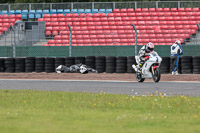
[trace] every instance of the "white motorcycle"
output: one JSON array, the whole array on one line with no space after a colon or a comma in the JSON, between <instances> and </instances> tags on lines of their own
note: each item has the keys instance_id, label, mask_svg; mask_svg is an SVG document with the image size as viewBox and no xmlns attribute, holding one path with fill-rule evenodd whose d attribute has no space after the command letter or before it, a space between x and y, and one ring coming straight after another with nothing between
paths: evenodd
<instances>
[{"instance_id":1,"label":"white motorcycle","mask_svg":"<svg viewBox=\"0 0 200 133\"><path fill-rule=\"evenodd\" d=\"M138 82L142 82L146 79L149 78L147 79L153 78L154 82L159 82L161 77L160 69L159 67L161 63L162 59L157 53L157 52L154 51L150 53L148 59L143 65L141 68L137 68L137 66L136 65L132 65L133 68L136 72L136 79ZM139 56L135 56L137 64L139 64L140 58L139 60Z\"/></svg>"}]
</instances>

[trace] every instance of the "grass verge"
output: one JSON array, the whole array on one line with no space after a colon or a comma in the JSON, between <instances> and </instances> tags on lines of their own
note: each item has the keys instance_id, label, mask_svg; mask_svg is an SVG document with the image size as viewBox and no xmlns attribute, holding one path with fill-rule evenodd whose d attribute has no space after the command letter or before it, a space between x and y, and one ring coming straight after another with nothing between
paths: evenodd
<instances>
[{"instance_id":1,"label":"grass verge","mask_svg":"<svg viewBox=\"0 0 200 133\"><path fill-rule=\"evenodd\" d=\"M169 97L162 94L155 96L151 95L147 96L134 97L125 95L113 95L102 92L98 94L90 93L59 92L47 91L18 90L0 90L0 131L3 133L13 133L11 132L19 133L48 133L46 132L55 133L117 133L150 133L177 132L184 133L182 132L200 133L200 97L189 97L181 96Z\"/></svg>"}]
</instances>

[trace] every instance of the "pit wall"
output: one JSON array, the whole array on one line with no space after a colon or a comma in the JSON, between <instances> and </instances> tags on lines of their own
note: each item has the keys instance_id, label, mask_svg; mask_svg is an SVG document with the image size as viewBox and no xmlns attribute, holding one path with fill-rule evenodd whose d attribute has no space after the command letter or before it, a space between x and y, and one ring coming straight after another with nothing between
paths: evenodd
<instances>
[{"instance_id":1,"label":"pit wall","mask_svg":"<svg viewBox=\"0 0 200 133\"><path fill-rule=\"evenodd\" d=\"M76 57L93 56L134 56L135 54L135 46L131 45L132 46L73 46L72 49L72 57ZM54 47L50 46L43 47L45 46L17 46L16 49L16 57L68 57L69 55L69 47L67 46L58 46ZM183 45L184 56L200 56L200 45ZM170 55L170 45L164 46L159 45L155 46L155 49L161 57L166 57ZM1 46L0 49L0 57L13 57L13 51L12 47L8 46ZM143 46L139 45L138 45L138 50Z\"/></svg>"}]
</instances>

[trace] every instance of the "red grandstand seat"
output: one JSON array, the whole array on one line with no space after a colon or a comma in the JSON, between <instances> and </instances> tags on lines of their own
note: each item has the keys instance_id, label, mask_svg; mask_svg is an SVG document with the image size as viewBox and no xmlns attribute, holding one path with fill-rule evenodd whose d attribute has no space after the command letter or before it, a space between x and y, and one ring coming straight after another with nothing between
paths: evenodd
<instances>
[{"instance_id":1,"label":"red grandstand seat","mask_svg":"<svg viewBox=\"0 0 200 133\"><path fill-rule=\"evenodd\" d=\"M15 23L15 18L11 19L7 20L11 23Z\"/></svg>"},{"instance_id":2,"label":"red grandstand seat","mask_svg":"<svg viewBox=\"0 0 200 133\"><path fill-rule=\"evenodd\" d=\"M82 18L80 17L85 17L85 13L81 13L77 16L79 17Z\"/></svg>"},{"instance_id":3,"label":"red grandstand seat","mask_svg":"<svg viewBox=\"0 0 200 133\"><path fill-rule=\"evenodd\" d=\"M89 35L82 35L83 39L89 39Z\"/></svg>"},{"instance_id":4,"label":"red grandstand seat","mask_svg":"<svg viewBox=\"0 0 200 133\"><path fill-rule=\"evenodd\" d=\"M143 10L141 8L137 8L136 7L135 12L141 12Z\"/></svg>"},{"instance_id":5,"label":"red grandstand seat","mask_svg":"<svg viewBox=\"0 0 200 133\"><path fill-rule=\"evenodd\" d=\"M127 12L130 13L134 12L134 9L133 8L129 8L128 7Z\"/></svg>"},{"instance_id":6,"label":"red grandstand seat","mask_svg":"<svg viewBox=\"0 0 200 133\"><path fill-rule=\"evenodd\" d=\"M106 20L110 21L114 21L116 19L113 17L108 17L108 19Z\"/></svg>"},{"instance_id":7,"label":"red grandstand seat","mask_svg":"<svg viewBox=\"0 0 200 133\"><path fill-rule=\"evenodd\" d=\"M70 25L68 24L72 25L72 22L65 22L66 26Z\"/></svg>"},{"instance_id":8,"label":"red grandstand seat","mask_svg":"<svg viewBox=\"0 0 200 133\"><path fill-rule=\"evenodd\" d=\"M15 15L13 14L11 14L7 17L10 19L15 19Z\"/></svg>"},{"instance_id":9,"label":"red grandstand seat","mask_svg":"<svg viewBox=\"0 0 200 133\"><path fill-rule=\"evenodd\" d=\"M107 17L102 17L101 16L100 21L104 22L107 21Z\"/></svg>"},{"instance_id":10,"label":"red grandstand seat","mask_svg":"<svg viewBox=\"0 0 200 133\"><path fill-rule=\"evenodd\" d=\"M18 14L14 17L17 19L21 20L22 19L22 15L20 14Z\"/></svg>"},{"instance_id":11,"label":"red grandstand seat","mask_svg":"<svg viewBox=\"0 0 200 133\"><path fill-rule=\"evenodd\" d=\"M43 18L43 21L50 22L52 20L49 18ZM56 18L56 20L57 20L57 19Z\"/></svg>"},{"instance_id":12,"label":"red grandstand seat","mask_svg":"<svg viewBox=\"0 0 200 133\"><path fill-rule=\"evenodd\" d=\"M65 26L67 24L64 22L59 22L59 24L57 25L61 26Z\"/></svg>"},{"instance_id":13,"label":"red grandstand seat","mask_svg":"<svg viewBox=\"0 0 200 133\"><path fill-rule=\"evenodd\" d=\"M92 17L94 15L92 13L88 13L87 12L86 17Z\"/></svg>"},{"instance_id":14,"label":"red grandstand seat","mask_svg":"<svg viewBox=\"0 0 200 133\"><path fill-rule=\"evenodd\" d=\"M148 12L149 11L148 8L142 8L142 12Z\"/></svg>"},{"instance_id":15,"label":"red grandstand seat","mask_svg":"<svg viewBox=\"0 0 200 133\"><path fill-rule=\"evenodd\" d=\"M137 17L140 17L144 15L142 14L144 13L139 12L135 13L136 18Z\"/></svg>"},{"instance_id":16,"label":"red grandstand seat","mask_svg":"<svg viewBox=\"0 0 200 133\"><path fill-rule=\"evenodd\" d=\"M65 44L69 44L69 38L68 40L66 39L61 41L63 42L61 43Z\"/></svg>"},{"instance_id":17,"label":"red grandstand seat","mask_svg":"<svg viewBox=\"0 0 200 133\"><path fill-rule=\"evenodd\" d=\"M115 17L115 21L121 21L121 17Z\"/></svg>"},{"instance_id":18,"label":"red grandstand seat","mask_svg":"<svg viewBox=\"0 0 200 133\"><path fill-rule=\"evenodd\" d=\"M166 12L170 12L170 8L164 8L163 11Z\"/></svg>"},{"instance_id":19,"label":"red grandstand seat","mask_svg":"<svg viewBox=\"0 0 200 133\"><path fill-rule=\"evenodd\" d=\"M185 8L178 8L179 13L180 12L184 12L185 10Z\"/></svg>"},{"instance_id":20,"label":"red grandstand seat","mask_svg":"<svg viewBox=\"0 0 200 133\"><path fill-rule=\"evenodd\" d=\"M61 22L65 22L65 18L57 18L57 21Z\"/></svg>"},{"instance_id":21,"label":"red grandstand seat","mask_svg":"<svg viewBox=\"0 0 200 133\"><path fill-rule=\"evenodd\" d=\"M57 18L57 14L51 14L50 17L53 18Z\"/></svg>"},{"instance_id":22,"label":"red grandstand seat","mask_svg":"<svg viewBox=\"0 0 200 133\"><path fill-rule=\"evenodd\" d=\"M164 16L165 12L157 12L157 16L161 16L159 17Z\"/></svg>"},{"instance_id":23,"label":"red grandstand seat","mask_svg":"<svg viewBox=\"0 0 200 133\"><path fill-rule=\"evenodd\" d=\"M68 31L60 31L60 35L67 35L71 32Z\"/></svg>"},{"instance_id":24,"label":"red grandstand seat","mask_svg":"<svg viewBox=\"0 0 200 133\"><path fill-rule=\"evenodd\" d=\"M46 27L45 30L48 31L52 31L52 27L50 26L48 27Z\"/></svg>"},{"instance_id":25,"label":"red grandstand seat","mask_svg":"<svg viewBox=\"0 0 200 133\"><path fill-rule=\"evenodd\" d=\"M84 30L83 29L82 34L89 34L89 31L88 30Z\"/></svg>"},{"instance_id":26,"label":"red grandstand seat","mask_svg":"<svg viewBox=\"0 0 200 133\"><path fill-rule=\"evenodd\" d=\"M59 31L60 30L59 26L53 26L52 29L54 31Z\"/></svg>"},{"instance_id":27,"label":"red grandstand seat","mask_svg":"<svg viewBox=\"0 0 200 133\"><path fill-rule=\"evenodd\" d=\"M87 22L80 22L80 25L83 26L87 26Z\"/></svg>"},{"instance_id":28,"label":"red grandstand seat","mask_svg":"<svg viewBox=\"0 0 200 133\"><path fill-rule=\"evenodd\" d=\"M80 22L73 22L73 24L72 22L73 26L80 26Z\"/></svg>"},{"instance_id":29,"label":"red grandstand seat","mask_svg":"<svg viewBox=\"0 0 200 133\"><path fill-rule=\"evenodd\" d=\"M94 20L92 21L100 21L100 18L97 17L92 19ZM95 22L95 23L96 23L97 22Z\"/></svg>"},{"instance_id":30,"label":"red grandstand seat","mask_svg":"<svg viewBox=\"0 0 200 133\"><path fill-rule=\"evenodd\" d=\"M171 12L177 12L177 8L171 8Z\"/></svg>"},{"instance_id":31,"label":"red grandstand seat","mask_svg":"<svg viewBox=\"0 0 200 133\"><path fill-rule=\"evenodd\" d=\"M75 18L71 18L71 21L75 22L74 21L76 22L79 21L79 18L77 17L73 17Z\"/></svg>"},{"instance_id":32,"label":"red grandstand seat","mask_svg":"<svg viewBox=\"0 0 200 133\"><path fill-rule=\"evenodd\" d=\"M123 8L119 10L121 11L119 12L123 13L127 13L127 9L125 8Z\"/></svg>"},{"instance_id":33,"label":"red grandstand seat","mask_svg":"<svg viewBox=\"0 0 200 133\"><path fill-rule=\"evenodd\" d=\"M106 13L100 13L100 17L106 17Z\"/></svg>"},{"instance_id":34,"label":"red grandstand seat","mask_svg":"<svg viewBox=\"0 0 200 133\"><path fill-rule=\"evenodd\" d=\"M86 20L88 22L92 22L93 20L93 18L91 17L87 17Z\"/></svg>"},{"instance_id":35,"label":"red grandstand seat","mask_svg":"<svg viewBox=\"0 0 200 133\"><path fill-rule=\"evenodd\" d=\"M55 44L55 40L48 40L48 44Z\"/></svg>"},{"instance_id":36,"label":"red grandstand seat","mask_svg":"<svg viewBox=\"0 0 200 133\"><path fill-rule=\"evenodd\" d=\"M120 9L113 9L113 13L116 13L120 12Z\"/></svg>"},{"instance_id":37,"label":"red grandstand seat","mask_svg":"<svg viewBox=\"0 0 200 133\"><path fill-rule=\"evenodd\" d=\"M155 12L155 8L149 8L149 12Z\"/></svg>"},{"instance_id":38,"label":"red grandstand seat","mask_svg":"<svg viewBox=\"0 0 200 133\"><path fill-rule=\"evenodd\" d=\"M105 43L105 39L98 39L98 43Z\"/></svg>"},{"instance_id":39,"label":"red grandstand seat","mask_svg":"<svg viewBox=\"0 0 200 133\"><path fill-rule=\"evenodd\" d=\"M58 31L54 31L53 30L52 35L58 35Z\"/></svg>"},{"instance_id":40,"label":"red grandstand seat","mask_svg":"<svg viewBox=\"0 0 200 133\"><path fill-rule=\"evenodd\" d=\"M61 31L69 30L68 29L68 27L64 26L60 26L59 29Z\"/></svg>"},{"instance_id":41,"label":"red grandstand seat","mask_svg":"<svg viewBox=\"0 0 200 133\"><path fill-rule=\"evenodd\" d=\"M70 21L72 21L72 18L66 17L65 16L65 20L69 22Z\"/></svg>"},{"instance_id":42,"label":"red grandstand seat","mask_svg":"<svg viewBox=\"0 0 200 133\"><path fill-rule=\"evenodd\" d=\"M191 12L192 10L192 8L185 8L186 13L187 12Z\"/></svg>"},{"instance_id":43,"label":"red grandstand seat","mask_svg":"<svg viewBox=\"0 0 200 133\"><path fill-rule=\"evenodd\" d=\"M57 18L50 18L50 20L52 22L57 22ZM49 19L49 18L45 18L45 19Z\"/></svg>"},{"instance_id":44,"label":"red grandstand seat","mask_svg":"<svg viewBox=\"0 0 200 133\"><path fill-rule=\"evenodd\" d=\"M192 8L192 11L196 12L200 11L199 10L198 6L197 8Z\"/></svg>"},{"instance_id":45,"label":"red grandstand seat","mask_svg":"<svg viewBox=\"0 0 200 133\"><path fill-rule=\"evenodd\" d=\"M93 13L93 17L100 17L100 14L98 13Z\"/></svg>"},{"instance_id":46,"label":"red grandstand seat","mask_svg":"<svg viewBox=\"0 0 200 133\"><path fill-rule=\"evenodd\" d=\"M37 21L44 21L43 18L38 18Z\"/></svg>"},{"instance_id":47,"label":"red grandstand seat","mask_svg":"<svg viewBox=\"0 0 200 133\"><path fill-rule=\"evenodd\" d=\"M162 12L163 10L163 8L157 8L156 11L158 12Z\"/></svg>"},{"instance_id":48,"label":"red grandstand seat","mask_svg":"<svg viewBox=\"0 0 200 133\"><path fill-rule=\"evenodd\" d=\"M135 13L131 12L132 13L127 13L127 16L130 17L134 17L135 15Z\"/></svg>"},{"instance_id":49,"label":"red grandstand seat","mask_svg":"<svg viewBox=\"0 0 200 133\"><path fill-rule=\"evenodd\" d=\"M94 24L94 22L87 22L88 27L89 26L93 26Z\"/></svg>"},{"instance_id":50,"label":"red grandstand seat","mask_svg":"<svg viewBox=\"0 0 200 133\"><path fill-rule=\"evenodd\" d=\"M70 18L71 16L71 14L67 13L64 15L66 18Z\"/></svg>"},{"instance_id":51,"label":"red grandstand seat","mask_svg":"<svg viewBox=\"0 0 200 133\"><path fill-rule=\"evenodd\" d=\"M108 21L104 21L100 23L103 25L108 25Z\"/></svg>"},{"instance_id":52,"label":"red grandstand seat","mask_svg":"<svg viewBox=\"0 0 200 133\"><path fill-rule=\"evenodd\" d=\"M57 39L53 41L57 44L62 44L62 40L57 40Z\"/></svg>"},{"instance_id":53,"label":"red grandstand seat","mask_svg":"<svg viewBox=\"0 0 200 133\"><path fill-rule=\"evenodd\" d=\"M83 42L83 40L81 39L77 39L76 42L78 45L79 43L82 44Z\"/></svg>"},{"instance_id":54,"label":"red grandstand seat","mask_svg":"<svg viewBox=\"0 0 200 133\"><path fill-rule=\"evenodd\" d=\"M61 39L64 40L69 39L69 35L61 35Z\"/></svg>"},{"instance_id":55,"label":"red grandstand seat","mask_svg":"<svg viewBox=\"0 0 200 133\"><path fill-rule=\"evenodd\" d=\"M114 17L114 14L113 13L109 13L108 12L107 17Z\"/></svg>"},{"instance_id":56,"label":"red grandstand seat","mask_svg":"<svg viewBox=\"0 0 200 133\"><path fill-rule=\"evenodd\" d=\"M50 14L44 14L43 18L50 18Z\"/></svg>"},{"instance_id":57,"label":"red grandstand seat","mask_svg":"<svg viewBox=\"0 0 200 133\"><path fill-rule=\"evenodd\" d=\"M72 13L71 17L74 18L79 17L78 13Z\"/></svg>"},{"instance_id":58,"label":"red grandstand seat","mask_svg":"<svg viewBox=\"0 0 200 133\"><path fill-rule=\"evenodd\" d=\"M127 13L120 13L120 16L123 17L127 17Z\"/></svg>"},{"instance_id":59,"label":"red grandstand seat","mask_svg":"<svg viewBox=\"0 0 200 133\"><path fill-rule=\"evenodd\" d=\"M109 30L109 26L108 25L104 25L103 27L102 25L102 30Z\"/></svg>"},{"instance_id":60,"label":"red grandstand seat","mask_svg":"<svg viewBox=\"0 0 200 133\"><path fill-rule=\"evenodd\" d=\"M46 31L45 34L47 35L51 35L51 31Z\"/></svg>"},{"instance_id":61,"label":"red grandstand seat","mask_svg":"<svg viewBox=\"0 0 200 133\"><path fill-rule=\"evenodd\" d=\"M2 17L2 19L8 19L8 17L9 19L8 14L3 14Z\"/></svg>"},{"instance_id":62,"label":"red grandstand seat","mask_svg":"<svg viewBox=\"0 0 200 133\"><path fill-rule=\"evenodd\" d=\"M64 18L65 17L64 14L60 13L56 16L59 18Z\"/></svg>"}]
</instances>

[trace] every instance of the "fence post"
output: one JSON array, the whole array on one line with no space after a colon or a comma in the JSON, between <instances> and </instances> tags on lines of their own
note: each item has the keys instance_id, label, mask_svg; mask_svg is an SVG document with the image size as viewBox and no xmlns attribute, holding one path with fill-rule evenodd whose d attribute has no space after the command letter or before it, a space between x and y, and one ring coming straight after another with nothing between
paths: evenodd
<instances>
[{"instance_id":1,"label":"fence post","mask_svg":"<svg viewBox=\"0 0 200 133\"><path fill-rule=\"evenodd\" d=\"M132 24L133 27L135 31L135 57L137 54L137 30L134 24Z\"/></svg>"},{"instance_id":2,"label":"fence post","mask_svg":"<svg viewBox=\"0 0 200 133\"><path fill-rule=\"evenodd\" d=\"M70 24L68 24L68 25L70 32L70 38L69 51L69 57L73 56L72 55L72 30Z\"/></svg>"},{"instance_id":3,"label":"fence post","mask_svg":"<svg viewBox=\"0 0 200 133\"><path fill-rule=\"evenodd\" d=\"M113 9L115 9L115 2L113 2Z\"/></svg>"}]
</instances>

